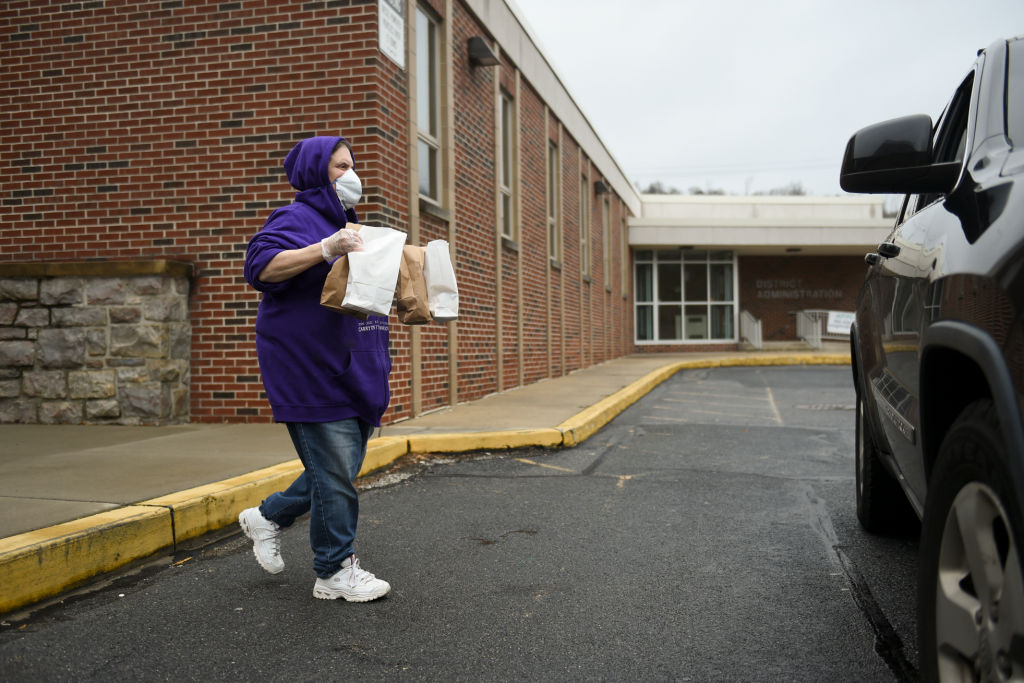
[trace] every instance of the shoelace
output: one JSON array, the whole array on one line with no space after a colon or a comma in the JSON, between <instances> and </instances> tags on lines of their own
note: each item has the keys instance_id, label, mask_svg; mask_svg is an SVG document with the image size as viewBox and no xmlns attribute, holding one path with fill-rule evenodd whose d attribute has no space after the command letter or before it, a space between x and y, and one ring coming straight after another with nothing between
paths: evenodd
<instances>
[{"instance_id":1,"label":"shoelace","mask_svg":"<svg viewBox=\"0 0 1024 683\"><path fill-rule=\"evenodd\" d=\"M262 529L260 533L256 535L261 541L269 543L271 552L275 557L280 555L281 537L281 532L280 528L275 528L271 527Z\"/></svg>"},{"instance_id":2,"label":"shoelace","mask_svg":"<svg viewBox=\"0 0 1024 683\"><path fill-rule=\"evenodd\" d=\"M359 560L354 557L350 567L353 584L363 584L375 579L374 575L366 570L362 570L359 564Z\"/></svg>"}]
</instances>

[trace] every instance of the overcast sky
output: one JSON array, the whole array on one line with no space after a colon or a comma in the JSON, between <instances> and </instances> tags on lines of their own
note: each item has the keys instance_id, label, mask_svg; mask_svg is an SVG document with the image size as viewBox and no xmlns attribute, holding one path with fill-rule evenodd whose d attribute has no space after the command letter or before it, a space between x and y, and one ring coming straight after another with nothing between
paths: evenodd
<instances>
[{"instance_id":1,"label":"overcast sky","mask_svg":"<svg viewBox=\"0 0 1024 683\"><path fill-rule=\"evenodd\" d=\"M512 0L549 62L629 179L645 187L656 179L685 193L692 186L723 189L730 194L765 191L798 181L811 194L839 194L838 169L847 140L859 128L889 118L922 112L936 118L981 49L997 38L1024 34L1024 0L643 0Z\"/></svg>"}]
</instances>

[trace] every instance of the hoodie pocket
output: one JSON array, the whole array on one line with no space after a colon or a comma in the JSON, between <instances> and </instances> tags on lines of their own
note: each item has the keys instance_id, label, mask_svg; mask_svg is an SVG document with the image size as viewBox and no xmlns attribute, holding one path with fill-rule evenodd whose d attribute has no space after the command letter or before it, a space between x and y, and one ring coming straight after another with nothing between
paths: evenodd
<instances>
[{"instance_id":1,"label":"hoodie pocket","mask_svg":"<svg viewBox=\"0 0 1024 683\"><path fill-rule=\"evenodd\" d=\"M344 371L335 376L336 385L342 394L347 404L363 415L380 415L386 409L390 394L387 376L387 370L381 360L380 354L375 351L364 351L354 350L349 352L348 364Z\"/></svg>"}]
</instances>

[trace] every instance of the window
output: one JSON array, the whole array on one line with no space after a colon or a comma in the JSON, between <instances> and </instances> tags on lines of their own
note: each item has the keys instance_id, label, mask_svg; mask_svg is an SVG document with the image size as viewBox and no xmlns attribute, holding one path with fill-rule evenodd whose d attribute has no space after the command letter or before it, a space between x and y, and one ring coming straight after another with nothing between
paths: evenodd
<instances>
[{"instance_id":1,"label":"window","mask_svg":"<svg viewBox=\"0 0 1024 683\"><path fill-rule=\"evenodd\" d=\"M580 247L581 269L582 274L586 277L590 276L591 269L590 258L591 260L590 247L590 189L589 180L586 175L582 175L580 185Z\"/></svg>"},{"instance_id":2,"label":"window","mask_svg":"<svg viewBox=\"0 0 1024 683\"><path fill-rule=\"evenodd\" d=\"M620 222L620 238L619 245L620 267L620 290L624 298L628 288L628 275L629 271L628 264L628 228L626 219L623 217Z\"/></svg>"},{"instance_id":3,"label":"window","mask_svg":"<svg viewBox=\"0 0 1024 683\"><path fill-rule=\"evenodd\" d=\"M611 287L611 266L610 201L606 197L603 202L602 210L602 235L603 265L602 280L605 284L606 288L610 291Z\"/></svg>"},{"instance_id":4,"label":"window","mask_svg":"<svg viewBox=\"0 0 1024 683\"><path fill-rule=\"evenodd\" d=\"M437 22L418 6L416 14L417 118L418 134L417 154L418 158L418 182L420 195L439 203L441 195L440 178L440 105L439 88L440 80L439 31Z\"/></svg>"},{"instance_id":5,"label":"window","mask_svg":"<svg viewBox=\"0 0 1024 683\"><path fill-rule=\"evenodd\" d=\"M500 164L499 171L500 203L499 207L502 236L512 240L517 239L514 198L513 193L514 174L515 124L516 119L513 99L503 91L500 97L500 113L499 117L500 133Z\"/></svg>"},{"instance_id":6,"label":"window","mask_svg":"<svg viewBox=\"0 0 1024 683\"><path fill-rule=\"evenodd\" d=\"M559 206L560 202L560 172L559 150L556 142L549 142L548 157L548 229L549 253L552 260L559 261L561 257L560 214Z\"/></svg>"},{"instance_id":7,"label":"window","mask_svg":"<svg viewBox=\"0 0 1024 683\"><path fill-rule=\"evenodd\" d=\"M933 163L956 161L964 161L968 132L968 122L971 96L974 82L973 72L960 86L937 123L933 141ZM906 218L923 209L941 198L940 194L926 194L910 200L904 213Z\"/></svg>"},{"instance_id":8,"label":"window","mask_svg":"<svg viewBox=\"0 0 1024 683\"><path fill-rule=\"evenodd\" d=\"M735 341L735 323L737 307L735 281L735 260L733 252L670 249L638 250L635 256L636 342L660 342Z\"/></svg>"},{"instance_id":9,"label":"window","mask_svg":"<svg viewBox=\"0 0 1024 683\"><path fill-rule=\"evenodd\" d=\"M946 113L945 119L939 124L939 132L934 143L934 162L963 161L965 153L970 103L974 79L972 73L960 87L952 100Z\"/></svg>"},{"instance_id":10,"label":"window","mask_svg":"<svg viewBox=\"0 0 1024 683\"><path fill-rule=\"evenodd\" d=\"M1015 149L1020 149L1024 143L1024 38L1009 41L1009 53L1007 79L1006 112L1007 119L1006 123L1008 136Z\"/></svg>"}]
</instances>

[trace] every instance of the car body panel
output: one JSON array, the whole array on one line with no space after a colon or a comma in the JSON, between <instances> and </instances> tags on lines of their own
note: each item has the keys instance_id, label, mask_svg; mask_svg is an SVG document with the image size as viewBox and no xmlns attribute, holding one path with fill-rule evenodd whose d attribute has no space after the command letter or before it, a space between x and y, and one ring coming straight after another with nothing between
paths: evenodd
<instances>
[{"instance_id":1,"label":"car body panel","mask_svg":"<svg viewBox=\"0 0 1024 683\"><path fill-rule=\"evenodd\" d=\"M858 519L867 531L884 533L898 526L903 494L921 519L918 632L922 679L1020 679L1024 664L1017 645L1024 641L1024 622L1010 615L1024 614L1024 369L1024 39L993 42L960 83L925 143L928 116L916 115L873 124L854 135L847 145L839 181L846 188L864 192L905 193L902 209L887 240L865 259L869 265L851 330L851 354L857 391L856 490Z\"/></svg>"},{"instance_id":2,"label":"car body panel","mask_svg":"<svg viewBox=\"0 0 1024 683\"><path fill-rule=\"evenodd\" d=\"M1024 144L1014 150L1007 136L1005 89L1013 79L1007 75L1011 52L1006 41L997 41L980 55L934 126L934 163L962 162L956 186L944 193L907 195L895 226L869 268L858 301L852 344L858 389L864 396L873 438L886 467L897 478L918 514L923 514L930 471L943 435L969 400L985 392L999 405L1000 419L1019 493L1024 494L1024 295Z\"/></svg>"}]
</instances>

